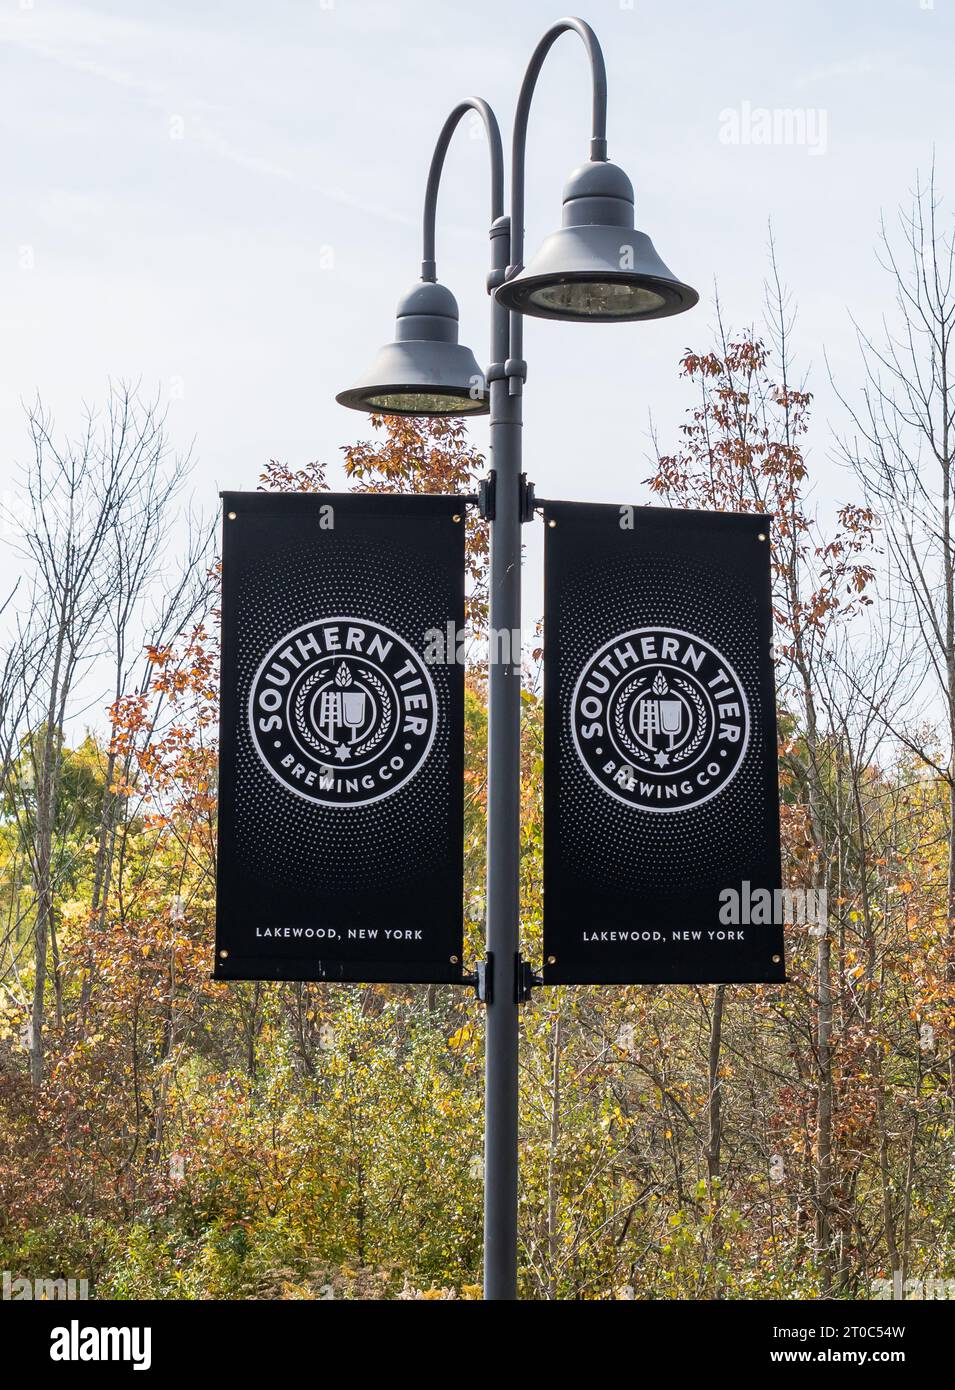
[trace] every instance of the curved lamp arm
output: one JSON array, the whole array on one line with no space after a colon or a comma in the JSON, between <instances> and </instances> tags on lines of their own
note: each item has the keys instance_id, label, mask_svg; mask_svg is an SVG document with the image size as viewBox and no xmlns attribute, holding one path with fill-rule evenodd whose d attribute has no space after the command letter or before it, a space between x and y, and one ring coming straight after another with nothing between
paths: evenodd
<instances>
[{"instance_id":1,"label":"curved lamp arm","mask_svg":"<svg viewBox=\"0 0 955 1390\"><path fill-rule=\"evenodd\" d=\"M557 22L544 34L530 60L522 84L515 114L512 151L511 224L511 264L507 278L519 272L523 265L526 143L529 112L538 77L544 61L557 38L569 30L577 33L587 49L592 73L592 132L590 155L591 160L607 161L606 127L607 87L606 69L602 51L594 31L586 22L571 16Z\"/></svg>"},{"instance_id":2,"label":"curved lamp arm","mask_svg":"<svg viewBox=\"0 0 955 1390\"><path fill-rule=\"evenodd\" d=\"M481 116L487 136L491 163L491 210L492 222L498 221L504 213L504 165L502 141L498 122L490 106L481 98L466 98L453 109L444 124L435 147L430 167L424 203L422 280L432 282L436 281L435 246L435 227L437 196L445 158L451 139L460 121L468 111L475 111Z\"/></svg>"}]
</instances>

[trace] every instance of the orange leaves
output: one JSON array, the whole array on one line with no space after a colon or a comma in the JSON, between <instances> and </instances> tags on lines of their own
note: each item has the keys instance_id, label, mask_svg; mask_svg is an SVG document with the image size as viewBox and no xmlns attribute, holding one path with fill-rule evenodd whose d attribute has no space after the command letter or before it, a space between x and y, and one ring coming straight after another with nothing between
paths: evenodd
<instances>
[{"instance_id":1,"label":"orange leaves","mask_svg":"<svg viewBox=\"0 0 955 1390\"><path fill-rule=\"evenodd\" d=\"M824 542L815 540L815 521L805 497L808 471L801 440L808 430L812 394L771 375L770 348L755 336L723 343L719 352L684 354L681 373L697 384L701 398L681 429L683 444L678 452L658 456L655 472L647 481L652 492L672 505L709 510L772 513L772 560L774 580L774 616L779 630L778 653L784 663L804 662L806 646L824 636L830 625L870 602L868 591L875 573L864 552L872 546L875 521L871 508L848 503L838 511L836 533Z\"/></svg>"},{"instance_id":2,"label":"orange leaves","mask_svg":"<svg viewBox=\"0 0 955 1390\"><path fill-rule=\"evenodd\" d=\"M315 493L329 490L325 478L326 466L318 461L309 461L302 469L294 470L274 459L270 459L260 475L260 490L269 491Z\"/></svg>"},{"instance_id":3,"label":"orange leaves","mask_svg":"<svg viewBox=\"0 0 955 1390\"><path fill-rule=\"evenodd\" d=\"M484 470L484 456L469 443L465 422L458 418L421 418L372 415L369 422L382 438L343 447L346 475L358 492L473 493ZM486 632L487 570L489 551L488 524L470 513L466 523L465 556L469 585L465 616L479 637Z\"/></svg>"},{"instance_id":4,"label":"orange leaves","mask_svg":"<svg viewBox=\"0 0 955 1390\"><path fill-rule=\"evenodd\" d=\"M121 766L113 785L117 793L128 798L137 793L157 808L149 819L154 828L170 824L176 815L209 817L215 810L215 741L210 732L218 720L218 641L200 624L179 644L145 649L154 676L147 690L121 697L111 708L112 733L110 750Z\"/></svg>"},{"instance_id":5,"label":"orange leaves","mask_svg":"<svg viewBox=\"0 0 955 1390\"><path fill-rule=\"evenodd\" d=\"M371 416L373 429L384 433L385 439L343 446L346 476L358 485L358 491L407 491L423 493L470 491L483 468L484 457L467 442L466 425L459 418L416 419L412 417Z\"/></svg>"},{"instance_id":6,"label":"orange leaves","mask_svg":"<svg viewBox=\"0 0 955 1390\"><path fill-rule=\"evenodd\" d=\"M123 758L131 748L137 734L142 728L146 719L149 706L148 696L144 694L122 696L108 708L112 729L111 751Z\"/></svg>"},{"instance_id":7,"label":"orange leaves","mask_svg":"<svg viewBox=\"0 0 955 1390\"><path fill-rule=\"evenodd\" d=\"M725 345L723 357L715 353L697 354L687 351L681 361L681 374L690 378L707 377L730 377L741 374L762 372L768 360L768 349L759 339L749 338Z\"/></svg>"}]
</instances>

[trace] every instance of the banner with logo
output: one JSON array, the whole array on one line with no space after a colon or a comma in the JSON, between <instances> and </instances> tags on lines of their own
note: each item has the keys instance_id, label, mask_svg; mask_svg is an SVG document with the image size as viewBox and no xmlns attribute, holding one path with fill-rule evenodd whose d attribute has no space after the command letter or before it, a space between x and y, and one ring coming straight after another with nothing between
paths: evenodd
<instances>
[{"instance_id":1,"label":"banner with logo","mask_svg":"<svg viewBox=\"0 0 955 1390\"><path fill-rule=\"evenodd\" d=\"M773 673L769 522L766 516L548 502L545 511L545 700L544 983L744 982L784 980L775 700Z\"/></svg>"},{"instance_id":2,"label":"banner with logo","mask_svg":"<svg viewBox=\"0 0 955 1390\"><path fill-rule=\"evenodd\" d=\"M216 961L216 978L430 982L460 980L463 924L463 665L456 660L464 615L464 498L341 494L225 493L223 497L222 654Z\"/></svg>"}]
</instances>

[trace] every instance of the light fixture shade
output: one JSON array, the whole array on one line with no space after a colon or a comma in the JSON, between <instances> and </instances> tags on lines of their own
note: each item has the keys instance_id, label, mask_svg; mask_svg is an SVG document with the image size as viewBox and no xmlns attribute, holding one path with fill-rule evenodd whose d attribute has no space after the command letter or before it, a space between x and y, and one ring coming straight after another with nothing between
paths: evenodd
<instances>
[{"instance_id":1,"label":"light fixture shade","mask_svg":"<svg viewBox=\"0 0 955 1390\"><path fill-rule=\"evenodd\" d=\"M458 343L458 305L448 288L434 282L422 281L404 296L398 306L395 341L382 347L358 384L336 395L339 404L370 413L417 416L485 415L490 407L485 376L470 349Z\"/></svg>"},{"instance_id":2,"label":"light fixture shade","mask_svg":"<svg viewBox=\"0 0 955 1390\"><path fill-rule=\"evenodd\" d=\"M616 322L658 318L682 312L698 303L698 292L678 280L658 256L647 234L634 230L634 199L631 181L620 167L605 161L591 161L575 170L564 189L562 228L550 235L530 262L496 291L497 300L509 308L531 316L588 322Z\"/></svg>"}]
</instances>

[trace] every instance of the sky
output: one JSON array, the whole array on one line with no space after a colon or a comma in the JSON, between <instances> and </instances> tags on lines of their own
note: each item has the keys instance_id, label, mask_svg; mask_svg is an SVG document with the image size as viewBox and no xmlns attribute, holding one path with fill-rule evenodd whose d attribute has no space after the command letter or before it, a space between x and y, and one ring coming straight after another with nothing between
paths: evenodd
<instances>
[{"instance_id":1,"label":"sky","mask_svg":"<svg viewBox=\"0 0 955 1390\"><path fill-rule=\"evenodd\" d=\"M464 95L483 95L496 110L508 146L514 103L530 51L560 10L542 0L229 0L56 4L49 0L0 0L0 491L7 502L29 445L21 403L39 394L65 432L77 429L83 405L104 400L109 379L137 379L169 401L172 441L196 447L195 501L213 513L219 489L253 489L265 460L325 460L339 483L341 446L369 435L364 419L334 402L392 333L395 302L419 275L421 202L433 144L447 111ZM810 459L823 508L853 490L833 458L832 433L843 425L826 369L851 398L861 378L851 315L873 330L891 309L891 286L874 255L881 216L891 217L935 156L938 189L955 199L955 0L732 0L655 5L642 0L580 0L605 49L609 86L608 150L635 184L638 229L648 233L666 264L703 296L692 314L639 325L526 323L525 466L541 497L646 502L652 420L663 448L673 444L690 397L678 374L682 351L711 344L715 287L727 322L742 327L760 316L771 223L781 272L799 307L793 348L817 400ZM528 254L559 221L562 183L588 153L590 97L587 59L577 38L564 35L546 62L530 117L526 218ZM488 362L488 171L483 137L464 125L450 150L438 208L437 272L460 302L462 339ZM540 612L541 525L527 529L526 619ZM18 566L8 526L0 556L3 590ZM775 140L756 143L767 114ZM486 446L486 423L475 421L473 439Z\"/></svg>"}]
</instances>

